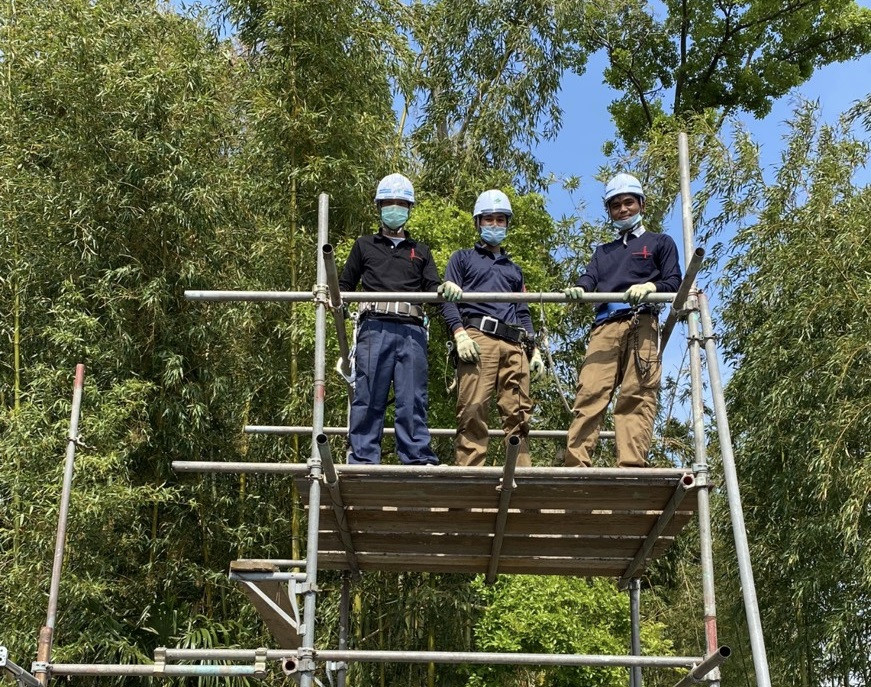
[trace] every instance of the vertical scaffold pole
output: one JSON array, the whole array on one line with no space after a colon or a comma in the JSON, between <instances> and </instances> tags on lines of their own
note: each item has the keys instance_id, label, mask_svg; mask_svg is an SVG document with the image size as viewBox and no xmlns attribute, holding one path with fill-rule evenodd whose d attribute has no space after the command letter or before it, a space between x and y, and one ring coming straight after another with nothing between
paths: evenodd
<instances>
[{"instance_id":1,"label":"vertical scaffold pole","mask_svg":"<svg viewBox=\"0 0 871 687\"><path fill-rule=\"evenodd\" d=\"M348 646L350 607L350 572L345 571L342 576L340 604L339 634L338 643L339 650L346 650ZM348 667L347 662L343 662L339 667L337 673L337 687L345 687Z\"/></svg>"},{"instance_id":2,"label":"vertical scaffold pole","mask_svg":"<svg viewBox=\"0 0 871 687\"><path fill-rule=\"evenodd\" d=\"M751 561L730 431L729 427L710 310L705 293L698 296L706 356L721 452L722 461L742 590L749 632L756 679L758 687L771 687L771 682Z\"/></svg>"},{"instance_id":3,"label":"vertical scaffold pole","mask_svg":"<svg viewBox=\"0 0 871 687\"><path fill-rule=\"evenodd\" d=\"M321 192L318 207L318 236L315 299L316 312L315 327L313 423L311 443L311 454L308 462L310 485L306 559L306 571L307 579L305 584L303 621L305 625L300 655L300 687L313 687L315 664L313 658L315 638L315 620L317 585L318 544L322 465L315 438L323 432L324 414L326 359L326 320L327 298L326 271L323 255L323 247L328 241L328 222L329 196Z\"/></svg>"},{"instance_id":4,"label":"vertical scaffold pole","mask_svg":"<svg viewBox=\"0 0 871 687\"><path fill-rule=\"evenodd\" d=\"M718 650L713 560L707 468L706 436L704 422L703 387L701 359L701 345L698 309L698 287L693 283L688 302L692 309L687 319L691 383L691 400L695 462L693 466L695 476L700 479L700 488L697 493L700 542L706 647L706 657ZM690 166L687 133L680 132L679 137L679 160L685 261L688 265L695 248L690 181ZM709 675L714 687L719 684L719 668Z\"/></svg>"},{"instance_id":5,"label":"vertical scaffold pole","mask_svg":"<svg viewBox=\"0 0 871 687\"><path fill-rule=\"evenodd\" d=\"M47 667L51 660L53 637L56 620L60 579L64 555L66 534L76 449L78 438L78 429L83 391L84 374L85 368L83 364L76 364L71 416L66 451L64 472L57 527L56 540L52 570L46 624L40 630L36 662L34 666L34 674L41 685L47 685L50 678Z\"/></svg>"},{"instance_id":6,"label":"vertical scaffold pole","mask_svg":"<svg viewBox=\"0 0 871 687\"><path fill-rule=\"evenodd\" d=\"M640 619L640 579L634 578L629 583L630 607L631 631L631 655L636 656L641 656ZM640 666L635 666L630 669L630 687L642 687L642 679Z\"/></svg>"}]
</instances>

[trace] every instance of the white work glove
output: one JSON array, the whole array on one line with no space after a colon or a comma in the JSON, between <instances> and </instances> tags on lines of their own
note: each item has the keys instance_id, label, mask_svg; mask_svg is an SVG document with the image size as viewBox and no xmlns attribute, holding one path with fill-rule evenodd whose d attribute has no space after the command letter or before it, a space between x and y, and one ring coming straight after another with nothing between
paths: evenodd
<instances>
[{"instance_id":1,"label":"white work glove","mask_svg":"<svg viewBox=\"0 0 871 687\"><path fill-rule=\"evenodd\" d=\"M529 367L530 375L533 380L537 380L543 377L545 373L545 367L540 350L536 347L534 350L529 362Z\"/></svg>"},{"instance_id":2,"label":"white work glove","mask_svg":"<svg viewBox=\"0 0 871 687\"><path fill-rule=\"evenodd\" d=\"M563 290L564 293L569 299L574 300L580 300L583 296L585 292L583 288L578 286L569 287Z\"/></svg>"},{"instance_id":3,"label":"white work glove","mask_svg":"<svg viewBox=\"0 0 871 687\"><path fill-rule=\"evenodd\" d=\"M624 293L624 299L633 305L636 305L643 300L644 300L647 295L656 291L655 285L651 282L645 282L645 283L633 285Z\"/></svg>"},{"instance_id":4,"label":"white work glove","mask_svg":"<svg viewBox=\"0 0 871 687\"><path fill-rule=\"evenodd\" d=\"M457 353L460 359L465 362L477 362L480 358L480 347L464 330L454 333Z\"/></svg>"},{"instance_id":5,"label":"white work glove","mask_svg":"<svg viewBox=\"0 0 871 687\"><path fill-rule=\"evenodd\" d=\"M462 290L458 285L451 281L446 281L438 287L438 293L442 295L446 301L455 302L460 300L463 294Z\"/></svg>"}]
</instances>

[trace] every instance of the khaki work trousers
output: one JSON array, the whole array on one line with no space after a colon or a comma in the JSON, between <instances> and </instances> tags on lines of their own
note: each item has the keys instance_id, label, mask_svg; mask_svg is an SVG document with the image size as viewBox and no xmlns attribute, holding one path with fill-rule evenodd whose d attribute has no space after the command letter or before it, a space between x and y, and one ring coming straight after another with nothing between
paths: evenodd
<instances>
[{"instance_id":1,"label":"khaki work trousers","mask_svg":"<svg viewBox=\"0 0 871 687\"><path fill-rule=\"evenodd\" d=\"M529 393L530 380L528 359L521 345L484 334L473 328L467 328L467 332L480 348L480 361L470 363L459 361L458 368L457 432L455 438L456 465L465 466L484 466L489 441L488 430L488 418L491 400L495 392L503 428L508 436L519 432L523 435L516 466L531 466L526 436L532 409L532 403Z\"/></svg>"},{"instance_id":2,"label":"khaki work trousers","mask_svg":"<svg viewBox=\"0 0 871 687\"><path fill-rule=\"evenodd\" d=\"M565 462L567 467L591 466L590 455L598 439L600 423L618 385L620 389L614 408L617 465L621 467L644 467L651 442L661 374L661 364L658 358L658 318L651 314L639 314L635 326L632 319L607 322L594 328L589 343L585 360L580 371L573 411L574 419L569 429ZM649 370L643 375L637 362L636 346L642 365L649 365Z\"/></svg>"}]
</instances>

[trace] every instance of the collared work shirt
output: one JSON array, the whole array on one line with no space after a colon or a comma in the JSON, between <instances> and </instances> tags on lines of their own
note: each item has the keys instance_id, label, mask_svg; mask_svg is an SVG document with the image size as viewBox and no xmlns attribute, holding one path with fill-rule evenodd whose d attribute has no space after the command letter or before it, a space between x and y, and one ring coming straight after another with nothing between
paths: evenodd
<instances>
[{"instance_id":1,"label":"collared work shirt","mask_svg":"<svg viewBox=\"0 0 871 687\"><path fill-rule=\"evenodd\" d=\"M498 292L503 293L522 292L526 290L522 271L518 265L514 263L502 248L499 253L493 253L478 242L474 248L456 251L449 260L445 274L446 281L452 281L468 292ZM506 323L522 326L531 336L534 332L528 306L524 303L456 303L446 302L441 305L444 318L451 332L455 331L463 326L462 316L488 315Z\"/></svg>"},{"instance_id":2,"label":"collared work shirt","mask_svg":"<svg viewBox=\"0 0 871 687\"><path fill-rule=\"evenodd\" d=\"M360 237L356 240L339 279L339 284L342 291L353 291L361 281L363 291L414 292L427 292L436 291L441 282L429 247L413 239L406 233L406 237L395 246L392 241L380 233Z\"/></svg>"}]
</instances>

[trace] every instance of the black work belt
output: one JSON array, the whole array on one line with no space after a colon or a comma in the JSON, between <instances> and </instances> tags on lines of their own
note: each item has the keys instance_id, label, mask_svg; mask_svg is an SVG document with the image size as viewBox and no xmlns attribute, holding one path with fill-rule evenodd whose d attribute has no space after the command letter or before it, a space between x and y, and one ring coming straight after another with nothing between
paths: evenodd
<instances>
[{"instance_id":1,"label":"black work belt","mask_svg":"<svg viewBox=\"0 0 871 687\"><path fill-rule=\"evenodd\" d=\"M496 318L489 316L474 315L463 318L464 326L477 329L483 333L494 336L512 342L518 343L523 342L527 335L526 329L519 327L507 324Z\"/></svg>"},{"instance_id":2,"label":"black work belt","mask_svg":"<svg viewBox=\"0 0 871 687\"><path fill-rule=\"evenodd\" d=\"M419 321L423 321L425 317L423 307L417 304L405 302L361 302L360 309L360 314L368 314L387 317L401 317L412 318Z\"/></svg>"}]
</instances>

